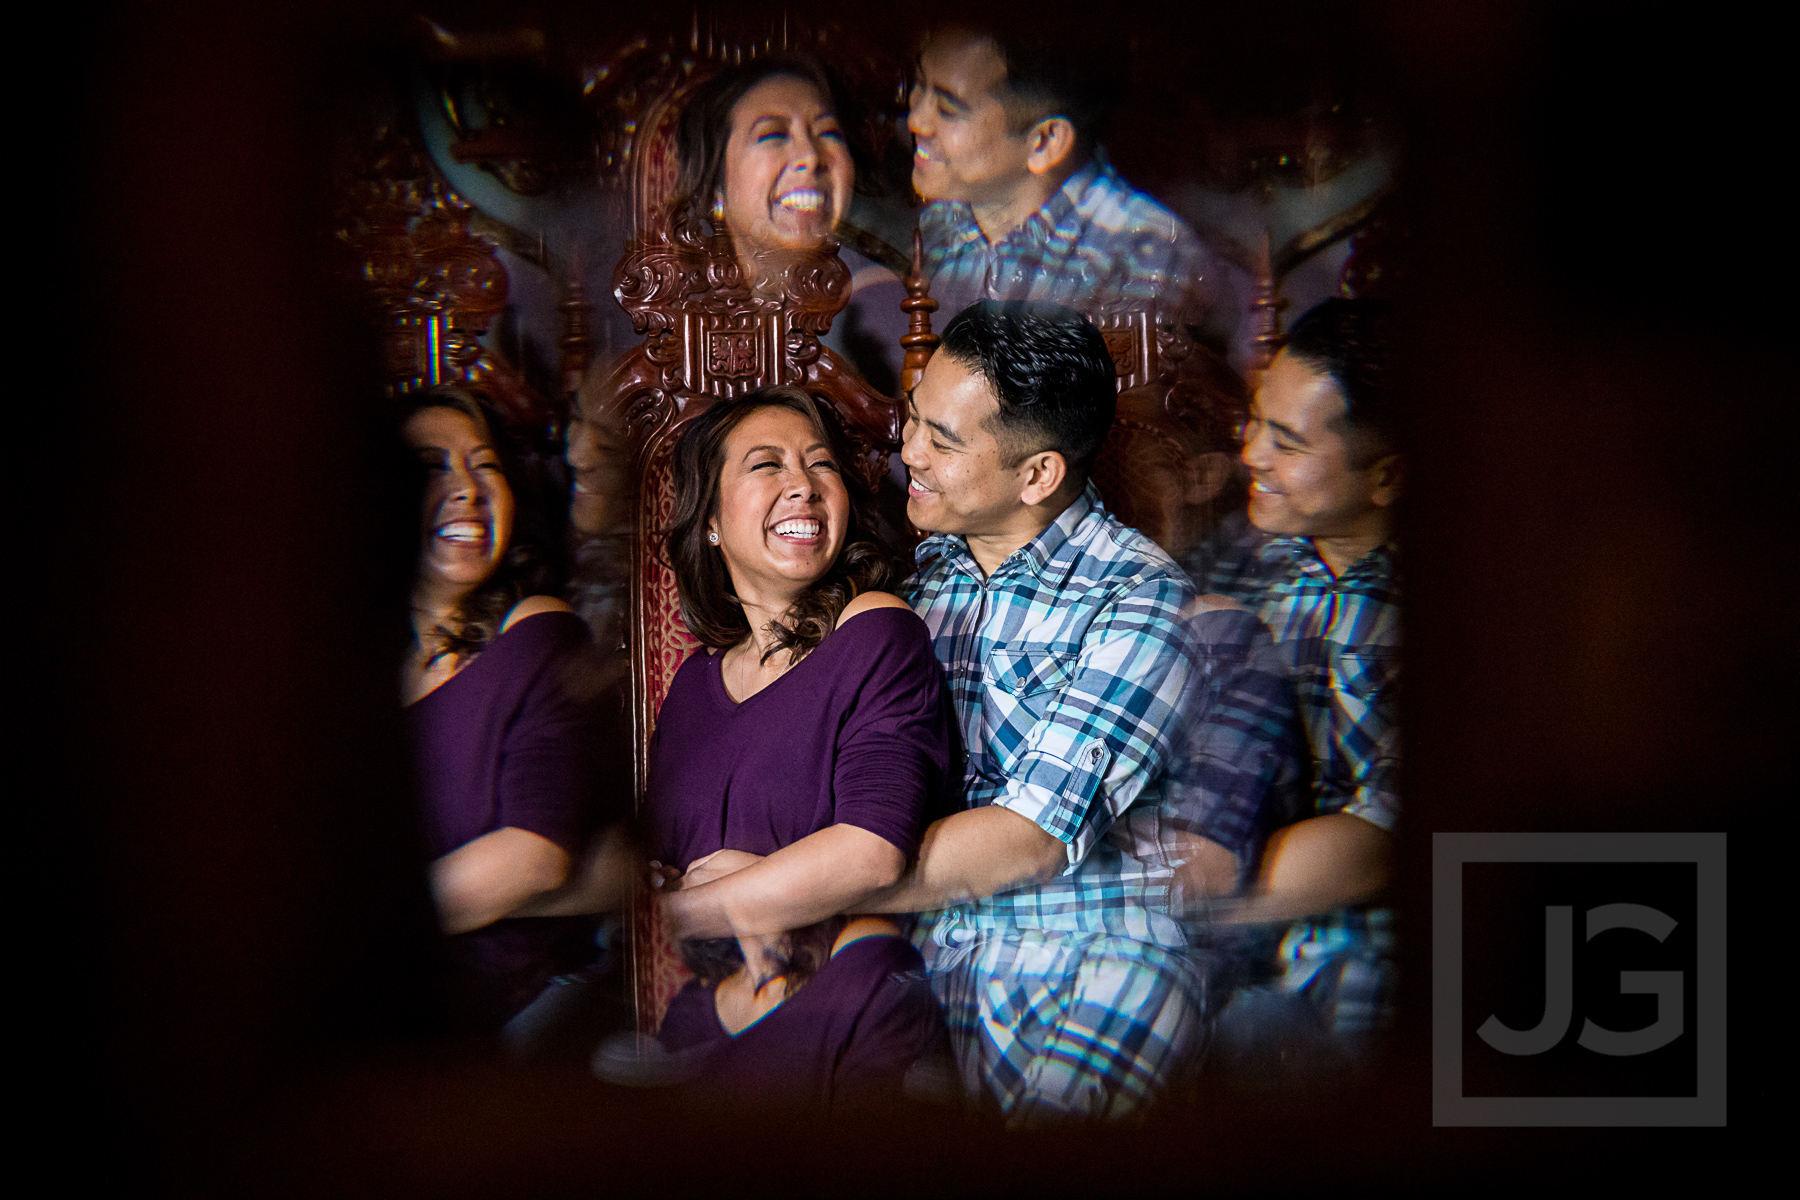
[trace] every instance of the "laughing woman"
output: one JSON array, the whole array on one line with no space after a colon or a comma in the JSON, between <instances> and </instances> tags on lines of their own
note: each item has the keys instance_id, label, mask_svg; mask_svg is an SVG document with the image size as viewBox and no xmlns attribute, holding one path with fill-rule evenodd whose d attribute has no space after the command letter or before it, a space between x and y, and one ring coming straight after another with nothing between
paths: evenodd
<instances>
[{"instance_id":1,"label":"laughing woman","mask_svg":"<svg viewBox=\"0 0 1800 1200\"><path fill-rule=\"evenodd\" d=\"M423 529L413 594L414 643L403 672L402 689L414 738L417 777L432 854L431 885L441 926L449 938L457 1016L464 1025L495 1030L531 1002L554 975L582 965L594 955L592 913L608 903L591 870L578 869L601 814L594 773L596 693L586 627L564 602L548 594L549 573L516 532L519 491L505 449L478 400L466 393L447 389L414 398L402 432L426 472Z\"/></svg>"},{"instance_id":2,"label":"laughing woman","mask_svg":"<svg viewBox=\"0 0 1800 1200\"><path fill-rule=\"evenodd\" d=\"M945 785L951 757L945 686L923 623L886 590L893 568L864 525L868 492L855 468L854 452L830 411L803 392L783 386L716 403L683 434L675 459L677 510L667 541L686 625L705 646L680 668L661 710L651 751L647 813L651 850L669 872L663 911L697 977L673 1002L659 1036L667 1049L704 1056L711 1085L740 1093L777 1092L829 1107L863 1096L897 1095L907 1066L934 1048L943 1031L916 952L889 920L838 916L900 876Z\"/></svg>"},{"instance_id":3,"label":"laughing woman","mask_svg":"<svg viewBox=\"0 0 1800 1200\"><path fill-rule=\"evenodd\" d=\"M815 250L837 239L837 253L851 274L849 304L822 341L854 366L876 389L892 395L898 389L899 339L906 331L903 284L893 270L854 251L848 243L874 246L845 224L859 177L847 130L846 98L816 63L799 56L779 56L734 66L702 85L684 111L678 137L680 168L672 214L677 224L696 230L708 222L715 232L728 232L745 285L767 300L780 290L784 253Z\"/></svg>"}]
</instances>

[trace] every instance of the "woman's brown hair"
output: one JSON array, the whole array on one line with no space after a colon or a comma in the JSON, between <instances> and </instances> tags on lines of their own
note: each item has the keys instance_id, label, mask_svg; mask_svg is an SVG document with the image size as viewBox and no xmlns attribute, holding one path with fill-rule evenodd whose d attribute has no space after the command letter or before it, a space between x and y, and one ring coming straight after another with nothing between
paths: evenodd
<instances>
[{"instance_id":1,"label":"woman's brown hair","mask_svg":"<svg viewBox=\"0 0 1800 1200\"><path fill-rule=\"evenodd\" d=\"M795 659L818 646L833 629L845 605L860 592L887 589L897 581L898 570L867 524L874 496L860 469L857 452L832 409L796 387L774 386L717 402L682 433L674 454L675 513L666 534L665 552L676 579L683 619L691 633L706 646L722 649L736 645L751 633L743 608L736 598L722 553L707 541L708 525L717 514L726 443L732 431L749 415L764 408L785 408L803 415L825 439L849 495L850 526L842 549L827 573L796 600L784 620L769 624L776 641L766 655L785 648Z\"/></svg>"}]
</instances>

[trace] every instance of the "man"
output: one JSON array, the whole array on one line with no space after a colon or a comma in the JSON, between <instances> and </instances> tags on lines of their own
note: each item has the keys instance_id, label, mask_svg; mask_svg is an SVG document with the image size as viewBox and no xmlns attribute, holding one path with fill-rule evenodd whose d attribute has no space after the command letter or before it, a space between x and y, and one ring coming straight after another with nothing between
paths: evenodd
<instances>
[{"instance_id":1,"label":"man","mask_svg":"<svg viewBox=\"0 0 1800 1200\"><path fill-rule=\"evenodd\" d=\"M1370 906L1388 882L1392 830L1398 815L1396 696L1399 618L1392 522L1402 478L1388 377L1385 311L1375 302L1333 298L1311 309L1296 322L1253 399L1241 457L1252 475L1248 516L1265 539L1221 560L1208 582L1211 589L1244 602L1266 621L1292 674L1311 759L1311 793L1305 819L1275 832L1264 851L1257 887L1236 918L1246 922L1292 922L1279 951L1280 990L1309 999L1327 1031L1349 1049L1362 1042L1392 1005L1391 920L1388 910Z\"/></svg>"},{"instance_id":2,"label":"man","mask_svg":"<svg viewBox=\"0 0 1800 1200\"><path fill-rule=\"evenodd\" d=\"M1098 332L1075 312L1055 305L983 302L954 318L910 401L902 457L909 473L908 517L929 532L906 595L932 632L964 740L963 809L929 826L916 863L896 886L863 907L884 912L938 911L925 951L968 1089L986 1092L1015 1125L1069 1116L1119 1117L1158 1096L1200 1040L1208 979L1186 950L1170 866L1153 830L1168 801L1168 766L1192 662L1181 646L1182 615L1205 609L1182 572L1152 542L1108 515L1086 475L1111 422L1115 399L1114 368ZM1187 842L1189 884L1228 892L1235 884L1240 858L1202 836Z\"/></svg>"},{"instance_id":3,"label":"man","mask_svg":"<svg viewBox=\"0 0 1800 1200\"><path fill-rule=\"evenodd\" d=\"M907 124L915 139L912 184L927 204L920 219L932 292L945 312L956 312L978 299L1050 300L1090 310L1112 301L1157 302L1165 313L1193 322L1199 316L1201 276L1211 274L1202 245L1179 219L1122 180L1096 144L1096 133L1117 88L1107 55L1089 41L1071 40L1060 30L1040 36L950 27L930 35L920 55Z\"/></svg>"}]
</instances>

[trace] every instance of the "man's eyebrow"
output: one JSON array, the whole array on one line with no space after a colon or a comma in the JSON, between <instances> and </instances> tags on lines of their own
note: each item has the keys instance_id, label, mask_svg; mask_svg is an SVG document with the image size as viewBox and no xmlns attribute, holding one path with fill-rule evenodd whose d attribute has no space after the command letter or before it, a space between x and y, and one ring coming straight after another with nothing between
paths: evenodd
<instances>
[{"instance_id":1,"label":"man's eyebrow","mask_svg":"<svg viewBox=\"0 0 1800 1200\"><path fill-rule=\"evenodd\" d=\"M966 442L948 426L940 422L932 420L924 420L924 423L937 432L946 440L959 447L966 447Z\"/></svg>"},{"instance_id":2,"label":"man's eyebrow","mask_svg":"<svg viewBox=\"0 0 1800 1200\"><path fill-rule=\"evenodd\" d=\"M931 93L948 103L951 107L966 112L972 107L968 101L952 90L937 84L932 84L929 89Z\"/></svg>"},{"instance_id":3,"label":"man's eyebrow","mask_svg":"<svg viewBox=\"0 0 1800 1200\"><path fill-rule=\"evenodd\" d=\"M1310 446L1311 442L1296 429L1284 423L1263 418L1265 424L1282 436L1303 446Z\"/></svg>"}]
</instances>

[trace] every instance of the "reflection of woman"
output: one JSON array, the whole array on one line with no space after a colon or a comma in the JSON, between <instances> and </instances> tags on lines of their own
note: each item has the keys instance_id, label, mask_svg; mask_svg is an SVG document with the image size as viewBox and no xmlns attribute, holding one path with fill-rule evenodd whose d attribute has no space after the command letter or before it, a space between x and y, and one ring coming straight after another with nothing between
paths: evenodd
<instances>
[{"instance_id":1,"label":"reflection of woman","mask_svg":"<svg viewBox=\"0 0 1800 1200\"><path fill-rule=\"evenodd\" d=\"M562 601L544 593L548 579L531 548L515 543L516 494L501 447L479 404L465 393L441 392L419 397L402 429L427 470L422 543L413 595L414 643L402 676L414 736L419 783L432 850L431 882L441 925L450 936L462 1017L494 1028L528 1004L552 975L591 958L593 921L554 915L571 909L571 873L597 823L589 759L594 743L586 628Z\"/></svg>"},{"instance_id":2,"label":"reflection of woman","mask_svg":"<svg viewBox=\"0 0 1800 1200\"><path fill-rule=\"evenodd\" d=\"M679 132L680 175L674 203L677 219L692 224L704 219L729 231L746 286L756 286L758 254L817 249L838 229L851 204L857 174L837 97L828 79L815 64L799 57L762 59L729 70L700 87L684 112ZM892 271L843 247L839 252L852 274L852 298L827 339L878 389L891 394L897 387L900 335L905 332L902 283Z\"/></svg>"},{"instance_id":3,"label":"reflection of woman","mask_svg":"<svg viewBox=\"0 0 1800 1200\"><path fill-rule=\"evenodd\" d=\"M867 490L854 469L854 453L829 411L795 388L772 388L716 404L684 433L676 454L677 511L668 540L685 622L706 647L683 664L662 707L652 748L647 813L651 850L672 874L663 910L697 976L672 1004L660 1035L665 1047L710 1055L709 1075L722 1087L776 1087L829 1103L860 1092L897 1091L901 1073L941 1036L941 1018L921 978L918 955L888 920L836 916L898 877L916 848L931 805L942 792L950 760L945 688L923 623L884 587L892 569L863 526Z\"/></svg>"}]
</instances>

